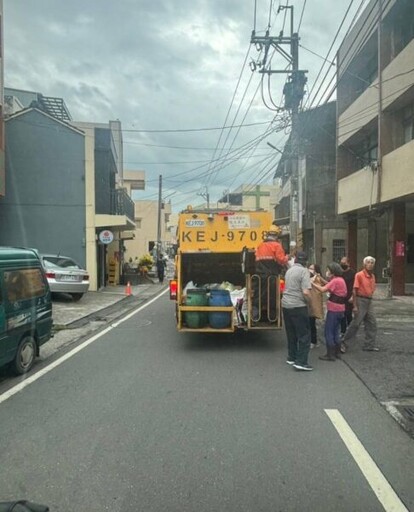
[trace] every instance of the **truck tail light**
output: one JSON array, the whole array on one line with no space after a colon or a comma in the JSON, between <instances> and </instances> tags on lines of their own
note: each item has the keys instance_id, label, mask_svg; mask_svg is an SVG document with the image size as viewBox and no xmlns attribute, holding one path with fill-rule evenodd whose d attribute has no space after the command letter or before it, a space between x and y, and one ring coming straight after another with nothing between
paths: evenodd
<instances>
[{"instance_id":1,"label":"truck tail light","mask_svg":"<svg viewBox=\"0 0 414 512\"><path fill-rule=\"evenodd\" d=\"M280 279L280 293L283 293L285 289L285 281L284 279Z\"/></svg>"},{"instance_id":2,"label":"truck tail light","mask_svg":"<svg viewBox=\"0 0 414 512\"><path fill-rule=\"evenodd\" d=\"M170 280L169 283L170 294L170 298L171 300L175 300L177 297L177 281L175 280Z\"/></svg>"}]
</instances>

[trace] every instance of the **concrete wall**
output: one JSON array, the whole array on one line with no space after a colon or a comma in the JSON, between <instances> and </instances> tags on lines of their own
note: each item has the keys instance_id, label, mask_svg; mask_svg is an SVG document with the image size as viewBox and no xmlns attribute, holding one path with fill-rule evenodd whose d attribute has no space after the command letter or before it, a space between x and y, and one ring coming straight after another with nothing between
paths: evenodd
<instances>
[{"instance_id":1,"label":"concrete wall","mask_svg":"<svg viewBox=\"0 0 414 512\"><path fill-rule=\"evenodd\" d=\"M86 227L85 231L86 245L86 267L89 273L90 279L90 290L95 292L98 288L97 275L97 248L95 222L95 168L94 161L95 139L95 133L94 126L82 122L79 126L85 134L84 140L85 148L85 192L85 213Z\"/></svg>"},{"instance_id":2,"label":"concrete wall","mask_svg":"<svg viewBox=\"0 0 414 512\"><path fill-rule=\"evenodd\" d=\"M338 51L339 75L341 75L348 66L357 51L360 47L376 30L376 22L378 18L378 0L371 0L362 13L347 36L342 42ZM383 17L385 17L398 0L389 0L386 2L383 1Z\"/></svg>"},{"instance_id":3,"label":"concrete wall","mask_svg":"<svg viewBox=\"0 0 414 512\"><path fill-rule=\"evenodd\" d=\"M367 166L349 176L338 181L338 213L341 214L368 207L370 202L375 203L376 201L378 175L375 173Z\"/></svg>"},{"instance_id":4,"label":"concrete wall","mask_svg":"<svg viewBox=\"0 0 414 512\"><path fill-rule=\"evenodd\" d=\"M381 201L387 201L408 195L409 194L414 194L414 171L413 167L414 157L414 140L413 140L383 157L383 163L382 190L381 197Z\"/></svg>"},{"instance_id":5,"label":"concrete wall","mask_svg":"<svg viewBox=\"0 0 414 512\"><path fill-rule=\"evenodd\" d=\"M149 252L149 242L157 240L158 210L158 201L141 200L143 201L134 201L135 205L135 215L136 229L134 230L135 236L135 240L127 240L124 244L127 250L124 257L126 262L131 258L139 257ZM171 237L168 230L168 225L166 221L166 216L169 217L171 210L171 203L165 203L165 207L162 211L161 216L161 239L164 244L171 242Z\"/></svg>"},{"instance_id":6,"label":"concrete wall","mask_svg":"<svg viewBox=\"0 0 414 512\"><path fill-rule=\"evenodd\" d=\"M86 265L85 212L85 183L84 178L85 143L83 134L35 110L30 110L25 113L9 119L6 123L6 197L0 200L0 244L34 247L41 252L65 254L72 257L82 265Z\"/></svg>"},{"instance_id":7,"label":"concrete wall","mask_svg":"<svg viewBox=\"0 0 414 512\"><path fill-rule=\"evenodd\" d=\"M414 140L385 155L383 159L382 172L381 202L385 202L397 199L414 193L414 174L413 170L414 152ZM338 181L338 213L341 214L368 207L377 202L378 172L374 172L368 166Z\"/></svg>"},{"instance_id":8,"label":"concrete wall","mask_svg":"<svg viewBox=\"0 0 414 512\"><path fill-rule=\"evenodd\" d=\"M377 79L339 116L338 123L338 145L343 144L364 126L377 117L379 96L378 95L378 79ZM412 40L390 63L383 71L382 77L383 85L383 110L385 110L399 97L403 95L405 91L412 87L414 76L413 64L414 60L414 40Z\"/></svg>"}]
</instances>

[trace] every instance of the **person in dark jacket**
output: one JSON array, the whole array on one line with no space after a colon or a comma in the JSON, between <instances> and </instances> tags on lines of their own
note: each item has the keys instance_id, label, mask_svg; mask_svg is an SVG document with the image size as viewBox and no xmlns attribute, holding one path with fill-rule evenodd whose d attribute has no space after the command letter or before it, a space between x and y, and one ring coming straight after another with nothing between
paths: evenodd
<instances>
[{"instance_id":1,"label":"person in dark jacket","mask_svg":"<svg viewBox=\"0 0 414 512\"><path fill-rule=\"evenodd\" d=\"M157 273L159 280L160 283L163 283L165 274L166 263L164 257L161 253L157 259L156 268L157 266Z\"/></svg>"}]
</instances>

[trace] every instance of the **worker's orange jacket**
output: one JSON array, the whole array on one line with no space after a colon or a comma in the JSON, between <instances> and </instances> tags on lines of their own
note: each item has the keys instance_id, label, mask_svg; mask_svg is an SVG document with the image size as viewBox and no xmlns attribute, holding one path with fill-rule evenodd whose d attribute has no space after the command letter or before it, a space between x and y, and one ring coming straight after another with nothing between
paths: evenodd
<instances>
[{"instance_id":1,"label":"worker's orange jacket","mask_svg":"<svg viewBox=\"0 0 414 512\"><path fill-rule=\"evenodd\" d=\"M275 240L269 239L263 242L257 247L255 255L256 265L256 271L265 273L278 274L283 266L287 264L288 258L281 244Z\"/></svg>"}]
</instances>

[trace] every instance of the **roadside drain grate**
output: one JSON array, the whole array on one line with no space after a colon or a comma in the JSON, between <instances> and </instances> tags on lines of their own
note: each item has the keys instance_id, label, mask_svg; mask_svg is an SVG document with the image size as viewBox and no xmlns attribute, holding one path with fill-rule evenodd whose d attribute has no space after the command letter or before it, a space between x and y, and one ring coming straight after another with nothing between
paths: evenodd
<instances>
[{"instance_id":1,"label":"roadside drain grate","mask_svg":"<svg viewBox=\"0 0 414 512\"><path fill-rule=\"evenodd\" d=\"M397 405L396 407L401 414L407 419L414 422L414 404L413 406L403 405Z\"/></svg>"}]
</instances>

